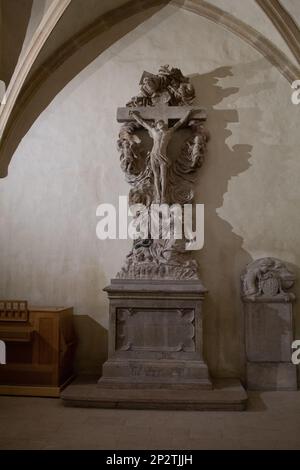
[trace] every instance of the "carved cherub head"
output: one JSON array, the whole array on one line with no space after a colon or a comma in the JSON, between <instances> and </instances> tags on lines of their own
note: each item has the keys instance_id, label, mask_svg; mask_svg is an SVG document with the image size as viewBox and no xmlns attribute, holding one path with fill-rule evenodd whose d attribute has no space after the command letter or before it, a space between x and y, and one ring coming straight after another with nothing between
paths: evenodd
<instances>
[{"instance_id":1,"label":"carved cherub head","mask_svg":"<svg viewBox=\"0 0 300 470\"><path fill-rule=\"evenodd\" d=\"M269 258L265 258L261 263L259 267L259 271L263 274L266 274L270 269L275 268L275 264L274 260L273 260Z\"/></svg>"},{"instance_id":2,"label":"carved cherub head","mask_svg":"<svg viewBox=\"0 0 300 470\"><path fill-rule=\"evenodd\" d=\"M242 275L242 280L243 294L247 296L251 296L254 298L261 295L273 296L277 295L281 295L287 300L291 299L292 294L286 293L286 289L289 289L293 284L295 277L280 260L270 257L266 257L254 261L247 266L245 271Z\"/></svg>"},{"instance_id":3,"label":"carved cherub head","mask_svg":"<svg viewBox=\"0 0 300 470\"><path fill-rule=\"evenodd\" d=\"M158 85L157 81L154 77L146 75L143 79L142 82L141 90L148 96L151 96L156 93L157 89L158 89Z\"/></svg>"},{"instance_id":4,"label":"carved cherub head","mask_svg":"<svg viewBox=\"0 0 300 470\"><path fill-rule=\"evenodd\" d=\"M203 139L204 142L204 139L207 143L210 139L210 135L209 132L204 126L201 120L197 119L191 119L188 124L188 125L191 129L194 135L201 135Z\"/></svg>"}]
</instances>

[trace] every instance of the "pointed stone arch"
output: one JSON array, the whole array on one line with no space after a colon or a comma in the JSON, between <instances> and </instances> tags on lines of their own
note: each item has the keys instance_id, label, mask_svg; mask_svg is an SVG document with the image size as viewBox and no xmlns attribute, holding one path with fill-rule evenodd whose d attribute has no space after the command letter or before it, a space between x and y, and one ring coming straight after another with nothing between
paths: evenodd
<instances>
[{"instance_id":1,"label":"pointed stone arch","mask_svg":"<svg viewBox=\"0 0 300 470\"><path fill-rule=\"evenodd\" d=\"M260 53L290 82L300 77L300 70L268 39L253 28L222 10L202 0L132 0L102 15L61 45L41 63L37 65L36 58L33 53L31 67L28 61L22 72L22 78L16 86L13 100L0 117L3 134L0 144L0 177L6 176L9 163L20 141L41 113L61 90L82 70L107 48L168 4L190 11L223 27L248 43ZM66 7L72 0L54 0ZM55 27L52 32L48 40L55 40ZM63 14L61 9L61 18Z\"/></svg>"}]
</instances>

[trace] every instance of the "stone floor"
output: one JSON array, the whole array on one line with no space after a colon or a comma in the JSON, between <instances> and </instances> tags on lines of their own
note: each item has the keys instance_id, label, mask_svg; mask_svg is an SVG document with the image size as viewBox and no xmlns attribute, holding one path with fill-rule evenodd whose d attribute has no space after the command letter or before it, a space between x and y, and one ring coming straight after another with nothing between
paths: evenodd
<instances>
[{"instance_id":1,"label":"stone floor","mask_svg":"<svg viewBox=\"0 0 300 470\"><path fill-rule=\"evenodd\" d=\"M300 449L300 391L297 392L280 392L250 393L249 403L247 412L210 412L133 410L87 409L63 407L59 399L11 397L0 397L0 449L106 449L110 450L133 449Z\"/></svg>"}]
</instances>

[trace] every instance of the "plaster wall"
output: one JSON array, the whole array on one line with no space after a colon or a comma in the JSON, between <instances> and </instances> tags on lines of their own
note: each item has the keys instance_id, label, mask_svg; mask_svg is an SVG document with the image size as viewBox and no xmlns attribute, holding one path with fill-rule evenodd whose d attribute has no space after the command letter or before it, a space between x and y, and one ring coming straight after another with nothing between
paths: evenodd
<instances>
[{"instance_id":1,"label":"plaster wall","mask_svg":"<svg viewBox=\"0 0 300 470\"><path fill-rule=\"evenodd\" d=\"M272 41L295 65L297 65L297 61L284 40L272 22L256 2L255 0L208 0L209 3L221 9L239 19L255 29L265 37ZM291 10L295 11L295 6L291 3ZM290 5L286 5L289 12ZM289 2L293 2L295 0L286 0Z\"/></svg>"},{"instance_id":2,"label":"plaster wall","mask_svg":"<svg viewBox=\"0 0 300 470\"><path fill-rule=\"evenodd\" d=\"M169 5L107 49L64 88L36 121L19 146L11 162L7 178L0 180L0 298L24 298L37 305L73 305L76 313L76 325L79 341L77 368L85 372L97 372L106 356L108 316L106 295L102 291L119 269L130 247L130 241L101 241L96 238L96 207L105 202L117 204L119 195L128 194L128 186L120 169L116 142L119 126L115 119L117 106L122 106L138 91L137 85L143 70L156 72L159 66L167 63L181 68L184 74L190 75L197 92L197 104L205 106L208 112L207 126L211 134L207 158L197 179L196 202L205 203L205 247L197 254L202 279L209 292L205 304L205 354L212 373L221 376L243 375L244 359L242 310L239 298L239 276L246 263L257 257L272 256L282 259L300 277L299 201L300 197L299 122L300 107L291 103L291 86L268 61L243 41L221 27L190 12ZM300 339L300 313L296 304L297 334Z\"/></svg>"}]
</instances>

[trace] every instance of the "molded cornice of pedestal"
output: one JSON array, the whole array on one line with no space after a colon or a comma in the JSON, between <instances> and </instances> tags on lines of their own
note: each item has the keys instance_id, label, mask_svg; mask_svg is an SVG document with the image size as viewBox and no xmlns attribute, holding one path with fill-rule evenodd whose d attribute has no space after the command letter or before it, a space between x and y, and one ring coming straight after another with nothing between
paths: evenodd
<instances>
[{"instance_id":1,"label":"molded cornice of pedestal","mask_svg":"<svg viewBox=\"0 0 300 470\"><path fill-rule=\"evenodd\" d=\"M208 292L200 280L182 280L184 281L176 280L145 280L123 279L112 279L111 284L103 289L104 291L108 292L109 297L111 297L120 294L153 294L157 295L162 294L166 295L166 294L179 296L184 295L194 295L200 299L204 298L204 294Z\"/></svg>"},{"instance_id":2,"label":"molded cornice of pedestal","mask_svg":"<svg viewBox=\"0 0 300 470\"><path fill-rule=\"evenodd\" d=\"M288 293L284 294L280 294L276 296L265 296L267 295L257 296L253 295L247 296L242 296L242 300L243 302L256 303L289 303L293 302L297 299L296 298L295 294L291 293Z\"/></svg>"}]
</instances>

